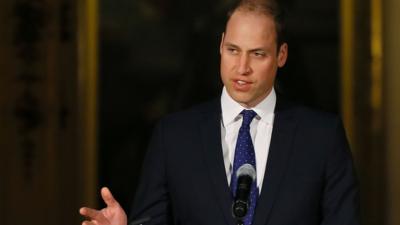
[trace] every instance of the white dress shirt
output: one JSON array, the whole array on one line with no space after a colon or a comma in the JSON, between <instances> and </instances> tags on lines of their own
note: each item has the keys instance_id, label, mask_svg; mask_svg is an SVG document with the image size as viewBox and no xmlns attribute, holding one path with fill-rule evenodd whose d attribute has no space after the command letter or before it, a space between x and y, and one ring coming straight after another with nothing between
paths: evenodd
<instances>
[{"instance_id":1,"label":"white dress shirt","mask_svg":"<svg viewBox=\"0 0 400 225\"><path fill-rule=\"evenodd\" d=\"M257 115L250 124L250 132L255 151L256 161L257 185L260 193L262 187L267 161L273 126L274 116L274 111L276 103L276 94L273 88L269 95L261 102L258 105L250 109L255 111ZM224 87L222 92L221 99L222 116L221 125L221 139L225 169L229 185L232 172L237 136L242 123L242 115L239 113L246 108L242 106L231 98Z\"/></svg>"}]
</instances>

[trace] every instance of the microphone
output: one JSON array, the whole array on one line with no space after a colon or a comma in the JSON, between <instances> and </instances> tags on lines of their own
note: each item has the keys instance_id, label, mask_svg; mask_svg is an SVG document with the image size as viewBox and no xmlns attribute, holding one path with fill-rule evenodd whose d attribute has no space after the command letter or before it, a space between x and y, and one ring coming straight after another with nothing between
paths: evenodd
<instances>
[{"instance_id":1,"label":"microphone","mask_svg":"<svg viewBox=\"0 0 400 225\"><path fill-rule=\"evenodd\" d=\"M130 222L128 225L142 225L148 222L153 218L150 217L143 217L145 218L140 218Z\"/></svg>"},{"instance_id":2,"label":"microphone","mask_svg":"<svg viewBox=\"0 0 400 225\"><path fill-rule=\"evenodd\" d=\"M237 220L244 218L247 213L249 205L249 198L252 182L256 180L256 172L254 167L250 164L243 164L237 171L236 175L237 177L237 186L235 198L232 207L232 211L234 218L239 219Z\"/></svg>"}]
</instances>

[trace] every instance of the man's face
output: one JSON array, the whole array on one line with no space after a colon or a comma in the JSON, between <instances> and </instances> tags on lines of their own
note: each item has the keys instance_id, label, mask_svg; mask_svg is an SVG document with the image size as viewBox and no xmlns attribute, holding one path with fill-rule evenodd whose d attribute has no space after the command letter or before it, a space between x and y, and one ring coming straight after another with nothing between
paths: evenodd
<instances>
[{"instance_id":1,"label":"man's face","mask_svg":"<svg viewBox=\"0 0 400 225\"><path fill-rule=\"evenodd\" d=\"M287 44L283 44L277 52L277 42L275 26L273 18L268 16L252 12L247 12L236 10L228 21L225 33L223 34L220 46L221 62L220 70L222 80L226 88L228 93L232 98L243 106L247 108L253 107L259 103L269 94L273 87L278 67L284 66L287 56Z\"/></svg>"}]
</instances>

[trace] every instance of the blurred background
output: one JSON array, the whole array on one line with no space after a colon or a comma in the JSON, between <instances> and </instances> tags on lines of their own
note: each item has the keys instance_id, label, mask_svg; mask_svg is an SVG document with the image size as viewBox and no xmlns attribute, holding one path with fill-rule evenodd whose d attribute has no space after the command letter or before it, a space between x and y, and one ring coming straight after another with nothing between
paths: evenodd
<instances>
[{"instance_id":1,"label":"blurred background","mask_svg":"<svg viewBox=\"0 0 400 225\"><path fill-rule=\"evenodd\" d=\"M100 187L108 185L125 210L129 211L140 171L142 161L154 124L165 114L184 109L220 95L222 86L219 76L219 42L224 29L226 10L231 0L179 1L175 0L1 0L0 8L0 225L61 225L80 224L79 207L84 205L94 207L103 207L99 194ZM349 0L317 1L283 0L283 4L288 10L288 28L289 58L286 67L279 71L276 89L293 100L315 108L340 114L344 122L354 157L361 190L361 216L363 225L400 225L400 73L399 61L400 57L400 2L396 0Z\"/></svg>"}]
</instances>

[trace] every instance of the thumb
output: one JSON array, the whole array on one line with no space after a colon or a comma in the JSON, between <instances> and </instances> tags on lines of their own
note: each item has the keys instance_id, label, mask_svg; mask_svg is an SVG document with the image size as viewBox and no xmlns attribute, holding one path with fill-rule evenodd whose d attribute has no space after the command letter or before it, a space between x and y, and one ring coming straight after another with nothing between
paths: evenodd
<instances>
[{"instance_id":1,"label":"thumb","mask_svg":"<svg viewBox=\"0 0 400 225\"><path fill-rule=\"evenodd\" d=\"M104 201L108 207L114 207L119 205L120 204L116 201L111 192L107 187L103 187L101 190L101 195Z\"/></svg>"}]
</instances>

